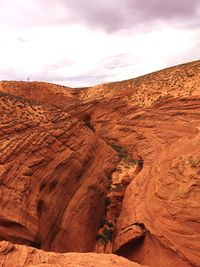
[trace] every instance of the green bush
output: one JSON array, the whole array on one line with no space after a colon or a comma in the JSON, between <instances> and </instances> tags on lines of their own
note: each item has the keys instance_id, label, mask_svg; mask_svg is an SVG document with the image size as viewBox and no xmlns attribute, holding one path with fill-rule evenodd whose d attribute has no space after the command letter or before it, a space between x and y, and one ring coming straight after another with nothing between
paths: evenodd
<instances>
[{"instance_id":1,"label":"green bush","mask_svg":"<svg viewBox=\"0 0 200 267\"><path fill-rule=\"evenodd\" d=\"M106 240L108 241L112 240L113 232L113 230L111 229L105 229L103 233L105 237Z\"/></svg>"},{"instance_id":2,"label":"green bush","mask_svg":"<svg viewBox=\"0 0 200 267\"><path fill-rule=\"evenodd\" d=\"M96 240L97 241L98 241L104 238L101 234L97 234L95 238Z\"/></svg>"},{"instance_id":3,"label":"green bush","mask_svg":"<svg viewBox=\"0 0 200 267\"><path fill-rule=\"evenodd\" d=\"M104 218L102 219L101 219L99 224L99 228L101 228L106 224L106 220Z\"/></svg>"},{"instance_id":4,"label":"green bush","mask_svg":"<svg viewBox=\"0 0 200 267\"><path fill-rule=\"evenodd\" d=\"M196 168L199 164L200 166L200 160L198 160L190 159L190 164L192 168Z\"/></svg>"},{"instance_id":5,"label":"green bush","mask_svg":"<svg viewBox=\"0 0 200 267\"><path fill-rule=\"evenodd\" d=\"M106 223L108 224L107 225L112 228L113 226L114 228L114 224L110 221Z\"/></svg>"},{"instance_id":6,"label":"green bush","mask_svg":"<svg viewBox=\"0 0 200 267\"><path fill-rule=\"evenodd\" d=\"M105 206L109 206L111 203L111 201L109 197L106 197L104 200L104 204Z\"/></svg>"},{"instance_id":7,"label":"green bush","mask_svg":"<svg viewBox=\"0 0 200 267\"><path fill-rule=\"evenodd\" d=\"M96 241L103 241L104 243L108 243L107 242L112 240L113 232L113 230L111 229L105 229L102 236L102 234L97 234L96 237Z\"/></svg>"},{"instance_id":8,"label":"green bush","mask_svg":"<svg viewBox=\"0 0 200 267\"><path fill-rule=\"evenodd\" d=\"M119 154L121 151L122 150L124 149L118 145L114 144L111 145L113 149L117 151Z\"/></svg>"},{"instance_id":9,"label":"green bush","mask_svg":"<svg viewBox=\"0 0 200 267\"><path fill-rule=\"evenodd\" d=\"M112 148L118 152L119 154L120 159L127 158L128 155L127 150L126 148L123 148L118 145L114 144L113 143Z\"/></svg>"}]
</instances>

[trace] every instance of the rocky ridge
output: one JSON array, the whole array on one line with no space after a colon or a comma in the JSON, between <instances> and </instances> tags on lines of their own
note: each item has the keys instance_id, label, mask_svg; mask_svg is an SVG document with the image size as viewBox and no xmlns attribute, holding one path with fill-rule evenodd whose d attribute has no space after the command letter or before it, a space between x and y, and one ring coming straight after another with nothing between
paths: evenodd
<instances>
[{"instance_id":1,"label":"rocky ridge","mask_svg":"<svg viewBox=\"0 0 200 267\"><path fill-rule=\"evenodd\" d=\"M23 267L25 266L30 267L34 266L35 267L95 267L102 267L102 265L110 267L140 267L141 265L134 263L116 255L106 254L84 253L62 253L46 252L33 248L21 245L14 245L8 242L4 241L0 243L0 261L2 267Z\"/></svg>"},{"instance_id":2,"label":"rocky ridge","mask_svg":"<svg viewBox=\"0 0 200 267\"><path fill-rule=\"evenodd\" d=\"M77 252L96 251L108 253L112 252L142 264L153 266L179 267L199 266L200 262L199 201L200 150L198 145L200 137L200 61L195 61L131 80L117 83L110 83L91 88L73 89L42 83L1 82L0 90L6 92L1 94L3 122L0 129L1 146L1 172L0 176L1 192L0 196L2 205L0 229L1 239L17 243L38 247L44 250L63 252L73 251ZM110 230L109 239L106 231ZM94 240L98 234L98 241Z\"/></svg>"}]
</instances>

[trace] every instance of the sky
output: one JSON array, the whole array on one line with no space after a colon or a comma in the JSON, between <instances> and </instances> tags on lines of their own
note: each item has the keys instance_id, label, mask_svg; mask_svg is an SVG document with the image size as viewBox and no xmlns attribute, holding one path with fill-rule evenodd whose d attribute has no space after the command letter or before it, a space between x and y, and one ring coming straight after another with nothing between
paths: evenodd
<instances>
[{"instance_id":1,"label":"sky","mask_svg":"<svg viewBox=\"0 0 200 267\"><path fill-rule=\"evenodd\" d=\"M103 0L99 1L91 0L0 0L0 80L15 80L46 81L73 87L89 86L107 82L116 81L132 78L171 66L200 59L200 0L194 0Z\"/></svg>"}]
</instances>

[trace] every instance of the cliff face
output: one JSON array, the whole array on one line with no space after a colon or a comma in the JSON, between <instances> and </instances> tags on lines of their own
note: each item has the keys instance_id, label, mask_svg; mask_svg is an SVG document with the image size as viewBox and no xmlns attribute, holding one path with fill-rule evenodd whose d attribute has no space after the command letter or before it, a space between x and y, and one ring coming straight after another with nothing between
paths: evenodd
<instances>
[{"instance_id":1,"label":"cliff face","mask_svg":"<svg viewBox=\"0 0 200 267\"><path fill-rule=\"evenodd\" d=\"M1 115L0 136L1 140L0 147L1 154L0 163L0 184L1 188L0 195L1 208L0 213L0 234L1 240L8 240L15 243L30 245L47 250L62 251L91 251L95 244L95 236L103 209L103 199L108 180L107 176L111 173L118 160L116 153L83 124L79 122L68 114L55 107L42 105L6 94L0 93L0 111Z\"/></svg>"},{"instance_id":2,"label":"cliff face","mask_svg":"<svg viewBox=\"0 0 200 267\"><path fill-rule=\"evenodd\" d=\"M127 146L131 144L130 150L136 151L143 160L143 168L130 184L125 193L122 210L116 226L116 235L125 240L119 243L117 237L114 243L115 250L118 254L145 264L147 263L153 266L164 266L198 266L200 260L199 255L199 204L200 197L199 192L200 157L199 140L200 136L199 127L200 98L191 98L189 99L168 99L142 112L135 112L134 116L125 122L121 122L116 131L116 137L123 146ZM133 234L138 233L137 225L143 225L145 228L145 239L142 234L140 239ZM131 233L126 241L127 230ZM126 134L122 135L123 130L126 129ZM137 245L133 242L138 241Z\"/></svg>"},{"instance_id":3,"label":"cliff face","mask_svg":"<svg viewBox=\"0 0 200 267\"><path fill-rule=\"evenodd\" d=\"M180 266L187 267L200 265L200 234L199 227L200 201L199 186L200 164L200 86L200 62L198 61L165 70L128 81L107 84L85 89L70 89L43 83L1 82L0 90L6 92L1 94L0 103L2 118L0 132L1 143L0 182L2 207L0 211L0 238L14 243L30 245L46 250L61 252L82 252L93 251L115 253L142 264L153 266ZM98 242L94 239L98 233Z\"/></svg>"},{"instance_id":4,"label":"cliff face","mask_svg":"<svg viewBox=\"0 0 200 267\"><path fill-rule=\"evenodd\" d=\"M200 261L199 254L200 247L198 241L200 237L199 226L199 206L200 196L199 192L200 158L200 151L199 146L200 134L199 130L200 120L200 97L191 97L189 98L169 98L158 102L148 108L134 108L125 106L119 109L114 107L111 102L107 111L106 106L93 114L93 124L99 136L108 142L114 142L122 147L127 149L131 155L132 159L143 159L143 169L136 175L132 173L132 181L126 189L121 212L116 224L115 228L114 251L119 254L143 264L149 264L153 266L198 266ZM145 228L145 238L143 232L143 228ZM112 114L112 106L115 111Z\"/></svg>"},{"instance_id":5,"label":"cliff face","mask_svg":"<svg viewBox=\"0 0 200 267\"><path fill-rule=\"evenodd\" d=\"M29 247L20 245L14 245L8 242L4 241L0 243L0 261L2 267L34 267L85 267L83 266L91 267L95 266L96 267L102 267L102 265L109 267L140 267L141 265L131 262L126 259L119 257L115 255L97 254L93 253L62 253L64 254L49 252L44 252L44 251Z\"/></svg>"}]
</instances>

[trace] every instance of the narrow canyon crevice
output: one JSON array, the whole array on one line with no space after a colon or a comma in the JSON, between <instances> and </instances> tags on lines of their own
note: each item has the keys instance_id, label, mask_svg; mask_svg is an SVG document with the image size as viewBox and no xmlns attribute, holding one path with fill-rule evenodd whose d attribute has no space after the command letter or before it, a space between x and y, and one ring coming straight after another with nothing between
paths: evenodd
<instances>
[{"instance_id":1,"label":"narrow canyon crevice","mask_svg":"<svg viewBox=\"0 0 200 267\"><path fill-rule=\"evenodd\" d=\"M194 62L123 82L106 84L91 88L72 89L44 83L4 82L0 84L4 93L0 93L0 200L1 204L0 215L0 240L7 240L17 244L25 244L28 252L32 250L29 246L40 248L37 253L52 254L44 251L65 252L92 252L115 253L140 264L157 267L165 267L178 266L182 267L199 266L200 259L199 208L200 199L199 188L200 160L200 128L199 124L200 104L199 92L200 62ZM3 246L13 247L7 241ZM21 246L16 246L17 250L21 252ZM0 261L5 255L0 254Z\"/></svg>"},{"instance_id":2,"label":"narrow canyon crevice","mask_svg":"<svg viewBox=\"0 0 200 267\"><path fill-rule=\"evenodd\" d=\"M109 182L105 196L104 201L104 213L101 219L99 226L99 230L96 236L97 243L95 250L98 253L116 253L116 242L117 246L121 246L119 239L121 238L118 234L116 230L117 221L122 209L123 199L127 188L133 179L135 179L142 169L144 164L142 159L139 155L137 159L133 159L127 148L115 144L111 144L112 148L117 151L120 161L116 169L108 178ZM131 241L139 239L145 235L145 229L143 224L135 223L135 226L140 229L139 235L131 239ZM129 231L126 228L124 231L125 232ZM129 243L130 239L126 242ZM123 244L124 246L124 239Z\"/></svg>"}]
</instances>

